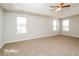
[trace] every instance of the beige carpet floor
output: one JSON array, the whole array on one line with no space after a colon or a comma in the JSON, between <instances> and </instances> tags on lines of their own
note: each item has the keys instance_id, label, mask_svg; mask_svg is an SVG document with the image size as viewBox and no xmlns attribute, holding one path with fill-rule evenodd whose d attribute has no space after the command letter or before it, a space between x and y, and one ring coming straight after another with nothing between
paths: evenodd
<instances>
[{"instance_id":1,"label":"beige carpet floor","mask_svg":"<svg viewBox=\"0 0 79 59\"><path fill-rule=\"evenodd\" d=\"M77 38L66 36L53 36L49 37L41 38L30 40L28 40L17 42L6 44L2 47L1 51L2 55L7 56L79 56L79 38Z\"/></svg>"}]
</instances>

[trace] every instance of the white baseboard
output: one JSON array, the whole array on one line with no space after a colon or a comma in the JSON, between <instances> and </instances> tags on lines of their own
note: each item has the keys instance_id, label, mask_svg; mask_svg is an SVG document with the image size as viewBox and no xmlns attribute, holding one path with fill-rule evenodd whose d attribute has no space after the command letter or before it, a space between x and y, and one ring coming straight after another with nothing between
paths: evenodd
<instances>
[{"instance_id":1,"label":"white baseboard","mask_svg":"<svg viewBox=\"0 0 79 59\"><path fill-rule=\"evenodd\" d=\"M44 37L55 36L59 34L49 34L47 35L42 35L34 37L24 39L11 41L7 42L5 42L5 44L10 43L21 41L28 40L36 39L37 38L43 38Z\"/></svg>"},{"instance_id":2,"label":"white baseboard","mask_svg":"<svg viewBox=\"0 0 79 59\"><path fill-rule=\"evenodd\" d=\"M46 37L59 35L64 35L74 37L79 38L79 36L70 35L66 34L49 34L47 35L40 35L28 38L24 39L19 39L21 40L17 39L19 40L16 39L16 40L4 42L5 44L10 43L21 41L28 40L30 40L38 38Z\"/></svg>"},{"instance_id":3,"label":"white baseboard","mask_svg":"<svg viewBox=\"0 0 79 59\"><path fill-rule=\"evenodd\" d=\"M63 35L74 37L79 38L79 36L72 35L64 34Z\"/></svg>"}]
</instances>

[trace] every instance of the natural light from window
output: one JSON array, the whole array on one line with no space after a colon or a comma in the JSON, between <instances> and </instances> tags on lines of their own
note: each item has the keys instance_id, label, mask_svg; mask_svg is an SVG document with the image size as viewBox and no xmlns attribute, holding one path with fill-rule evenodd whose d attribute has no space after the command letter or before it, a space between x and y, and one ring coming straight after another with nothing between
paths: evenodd
<instances>
[{"instance_id":1,"label":"natural light from window","mask_svg":"<svg viewBox=\"0 0 79 59\"><path fill-rule=\"evenodd\" d=\"M26 17L22 17L18 16L17 19L17 33L26 33L26 29L27 21Z\"/></svg>"},{"instance_id":2,"label":"natural light from window","mask_svg":"<svg viewBox=\"0 0 79 59\"><path fill-rule=\"evenodd\" d=\"M56 31L57 29L57 21L55 20L54 19L52 23L53 25L53 31Z\"/></svg>"},{"instance_id":3,"label":"natural light from window","mask_svg":"<svg viewBox=\"0 0 79 59\"><path fill-rule=\"evenodd\" d=\"M67 19L68 20L63 20L63 31L69 31L69 20Z\"/></svg>"}]
</instances>

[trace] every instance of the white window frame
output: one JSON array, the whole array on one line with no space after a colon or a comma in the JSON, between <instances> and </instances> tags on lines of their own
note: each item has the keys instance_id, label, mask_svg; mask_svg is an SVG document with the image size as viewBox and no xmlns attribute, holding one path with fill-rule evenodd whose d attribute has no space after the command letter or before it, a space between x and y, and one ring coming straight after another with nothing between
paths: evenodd
<instances>
[{"instance_id":1,"label":"white window frame","mask_svg":"<svg viewBox=\"0 0 79 59\"><path fill-rule=\"evenodd\" d=\"M26 33L27 20L26 17L23 17L17 16L17 32L18 34L25 33Z\"/></svg>"},{"instance_id":2,"label":"white window frame","mask_svg":"<svg viewBox=\"0 0 79 59\"><path fill-rule=\"evenodd\" d=\"M69 20L67 18L65 21L64 19L62 23L63 29L61 30L65 31L69 31Z\"/></svg>"},{"instance_id":3,"label":"white window frame","mask_svg":"<svg viewBox=\"0 0 79 59\"><path fill-rule=\"evenodd\" d=\"M53 26L53 31L57 31L57 20L53 20L52 24Z\"/></svg>"}]
</instances>

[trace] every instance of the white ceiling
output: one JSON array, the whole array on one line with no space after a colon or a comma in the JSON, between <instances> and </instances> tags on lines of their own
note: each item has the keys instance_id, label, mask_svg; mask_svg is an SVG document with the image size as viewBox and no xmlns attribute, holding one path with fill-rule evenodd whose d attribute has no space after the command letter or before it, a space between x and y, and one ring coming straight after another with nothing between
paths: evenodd
<instances>
[{"instance_id":1,"label":"white ceiling","mask_svg":"<svg viewBox=\"0 0 79 59\"><path fill-rule=\"evenodd\" d=\"M79 4L77 3L64 3L66 4L70 4L71 6L72 7L62 9L62 10L58 12L52 11L51 13L49 5L50 6L54 6L58 4L56 3L25 3L27 4L23 3L2 3L1 5L3 9L7 10L8 11L21 11L31 13L43 15L57 17L66 17L79 14Z\"/></svg>"}]
</instances>

